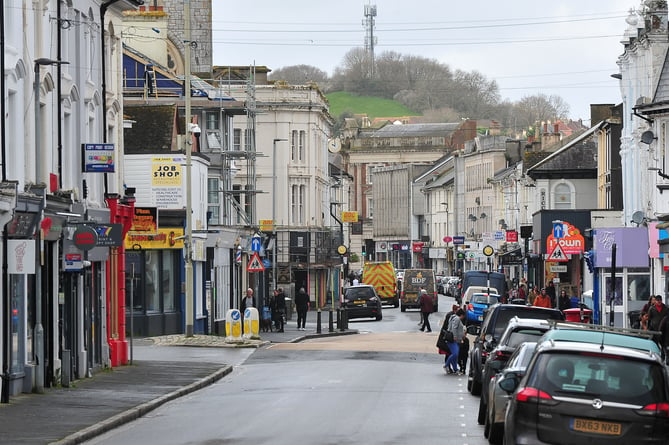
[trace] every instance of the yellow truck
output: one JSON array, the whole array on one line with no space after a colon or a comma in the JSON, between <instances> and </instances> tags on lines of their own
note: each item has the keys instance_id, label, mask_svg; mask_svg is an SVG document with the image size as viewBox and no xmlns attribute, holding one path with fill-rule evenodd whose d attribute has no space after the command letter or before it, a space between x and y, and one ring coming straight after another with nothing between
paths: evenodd
<instances>
[{"instance_id":1,"label":"yellow truck","mask_svg":"<svg viewBox=\"0 0 669 445\"><path fill-rule=\"evenodd\" d=\"M396 285L396 273L392 262L388 261L383 261L379 262L365 262L363 269L362 283L372 285L375 289L383 304L391 304L395 307L399 307L399 298Z\"/></svg>"}]
</instances>

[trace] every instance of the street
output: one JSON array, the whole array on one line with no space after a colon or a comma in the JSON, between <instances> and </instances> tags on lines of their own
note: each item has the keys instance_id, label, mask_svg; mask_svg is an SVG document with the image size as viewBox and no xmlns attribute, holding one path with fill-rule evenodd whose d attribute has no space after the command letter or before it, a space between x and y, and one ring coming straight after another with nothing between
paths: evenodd
<instances>
[{"instance_id":1,"label":"street","mask_svg":"<svg viewBox=\"0 0 669 445\"><path fill-rule=\"evenodd\" d=\"M118 444L132 442L171 444L226 444L230 443L315 444L337 443L402 444L413 442L425 444L484 444L483 429L475 422L479 399L467 394L465 376L447 376L442 370L443 358L437 354L434 344L442 314L433 314L433 334L418 332L419 313L415 311L402 312L398 309L387 307L382 321L352 320L351 327L362 331L359 335L315 339L298 343L281 343L257 350L247 359L236 366L231 374L214 385L168 404L139 420L112 431L88 443L93 444ZM451 300L441 296L440 308L450 308ZM289 322L288 329L296 329Z\"/></svg>"}]
</instances>

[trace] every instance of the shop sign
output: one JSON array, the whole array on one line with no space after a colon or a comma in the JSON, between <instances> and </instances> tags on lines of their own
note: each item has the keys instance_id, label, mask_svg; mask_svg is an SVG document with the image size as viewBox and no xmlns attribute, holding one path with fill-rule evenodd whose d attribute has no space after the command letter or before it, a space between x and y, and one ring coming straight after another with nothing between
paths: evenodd
<instances>
[{"instance_id":1,"label":"shop sign","mask_svg":"<svg viewBox=\"0 0 669 445\"><path fill-rule=\"evenodd\" d=\"M158 211L156 207L135 207L131 228L129 232L145 234L153 234L157 233L158 223Z\"/></svg>"},{"instance_id":2,"label":"shop sign","mask_svg":"<svg viewBox=\"0 0 669 445\"><path fill-rule=\"evenodd\" d=\"M416 242L412 243L412 251L415 252L422 252L423 250L424 243L422 242Z\"/></svg>"},{"instance_id":3,"label":"shop sign","mask_svg":"<svg viewBox=\"0 0 669 445\"><path fill-rule=\"evenodd\" d=\"M343 211L341 214L341 218L342 222L344 222L353 223L358 222L358 212L356 211Z\"/></svg>"},{"instance_id":4,"label":"shop sign","mask_svg":"<svg viewBox=\"0 0 669 445\"><path fill-rule=\"evenodd\" d=\"M8 267L7 272L10 274L34 274L36 266L35 261L35 240L19 239L7 239L7 247Z\"/></svg>"},{"instance_id":5,"label":"shop sign","mask_svg":"<svg viewBox=\"0 0 669 445\"><path fill-rule=\"evenodd\" d=\"M115 171L114 156L114 143L100 143L98 144L82 144L82 160L83 164L82 169L83 172L98 173L112 173Z\"/></svg>"},{"instance_id":6,"label":"shop sign","mask_svg":"<svg viewBox=\"0 0 669 445\"><path fill-rule=\"evenodd\" d=\"M85 225L78 226L73 235L73 243L79 250L86 251L93 249L97 244L98 238L97 233L94 227Z\"/></svg>"},{"instance_id":7,"label":"shop sign","mask_svg":"<svg viewBox=\"0 0 669 445\"><path fill-rule=\"evenodd\" d=\"M184 249L184 228L159 228L157 234L139 234L127 233L125 241L125 248L131 250L156 249Z\"/></svg>"},{"instance_id":8,"label":"shop sign","mask_svg":"<svg viewBox=\"0 0 669 445\"><path fill-rule=\"evenodd\" d=\"M516 231L506 231L506 242L513 243L517 243L518 241L518 232Z\"/></svg>"},{"instance_id":9,"label":"shop sign","mask_svg":"<svg viewBox=\"0 0 669 445\"><path fill-rule=\"evenodd\" d=\"M550 233L547 238L546 250L549 254L555 251L557 245L559 245L564 254L579 254L585 251L585 242L583 237L580 233L580 230L567 222L563 222L563 226L565 230L562 238L555 238L553 232Z\"/></svg>"}]
</instances>

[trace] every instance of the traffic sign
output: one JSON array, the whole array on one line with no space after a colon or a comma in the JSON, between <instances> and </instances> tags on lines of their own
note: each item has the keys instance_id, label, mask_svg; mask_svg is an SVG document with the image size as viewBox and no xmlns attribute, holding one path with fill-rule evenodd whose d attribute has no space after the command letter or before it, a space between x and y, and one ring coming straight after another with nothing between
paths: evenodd
<instances>
[{"instance_id":1,"label":"traffic sign","mask_svg":"<svg viewBox=\"0 0 669 445\"><path fill-rule=\"evenodd\" d=\"M553 237L556 239L560 239L564 237L565 235L565 230L563 221L555 220L557 221L553 221Z\"/></svg>"},{"instance_id":2,"label":"traffic sign","mask_svg":"<svg viewBox=\"0 0 669 445\"><path fill-rule=\"evenodd\" d=\"M550 253L547 259L547 261L569 261L569 259L560 245L561 244L556 244L556 246L554 250Z\"/></svg>"},{"instance_id":3,"label":"traffic sign","mask_svg":"<svg viewBox=\"0 0 669 445\"><path fill-rule=\"evenodd\" d=\"M259 252L261 249L261 238L257 236L255 236L251 238L251 250L254 252Z\"/></svg>"},{"instance_id":4,"label":"traffic sign","mask_svg":"<svg viewBox=\"0 0 669 445\"><path fill-rule=\"evenodd\" d=\"M453 239L453 244L456 245L464 244L465 240L465 237L463 236L454 236Z\"/></svg>"},{"instance_id":5,"label":"traffic sign","mask_svg":"<svg viewBox=\"0 0 669 445\"><path fill-rule=\"evenodd\" d=\"M254 252L247 266L247 271L252 272L257 272L264 271L265 269L261 260L257 252Z\"/></svg>"},{"instance_id":6,"label":"traffic sign","mask_svg":"<svg viewBox=\"0 0 669 445\"><path fill-rule=\"evenodd\" d=\"M493 255L494 253L494 249L492 246L488 245L486 245L483 249L483 253L484 255L489 257Z\"/></svg>"}]
</instances>

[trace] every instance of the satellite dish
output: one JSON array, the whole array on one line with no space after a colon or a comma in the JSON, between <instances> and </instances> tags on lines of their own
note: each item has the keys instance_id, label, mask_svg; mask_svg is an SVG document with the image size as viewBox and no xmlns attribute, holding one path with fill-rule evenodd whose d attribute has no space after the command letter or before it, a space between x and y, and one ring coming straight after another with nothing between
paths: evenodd
<instances>
[{"instance_id":1,"label":"satellite dish","mask_svg":"<svg viewBox=\"0 0 669 445\"><path fill-rule=\"evenodd\" d=\"M653 132L654 131L649 130L645 131L641 134L641 142L645 143L646 144L650 144L656 139L657 139Z\"/></svg>"},{"instance_id":2,"label":"satellite dish","mask_svg":"<svg viewBox=\"0 0 669 445\"><path fill-rule=\"evenodd\" d=\"M643 211L635 211L632 215L632 222L633 222L638 225L642 224L645 220L645 215Z\"/></svg>"},{"instance_id":3,"label":"satellite dish","mask_svg":"<svg viewBox=\"0 0 669 445\"><path fill-rule=\"evenodd\" d=\"M328 151L332 153L336 153L340 151L341 149L341 142L339 138L335 137L336 138L329 139L328 142Z\"/></svg>"}]
</instances>

